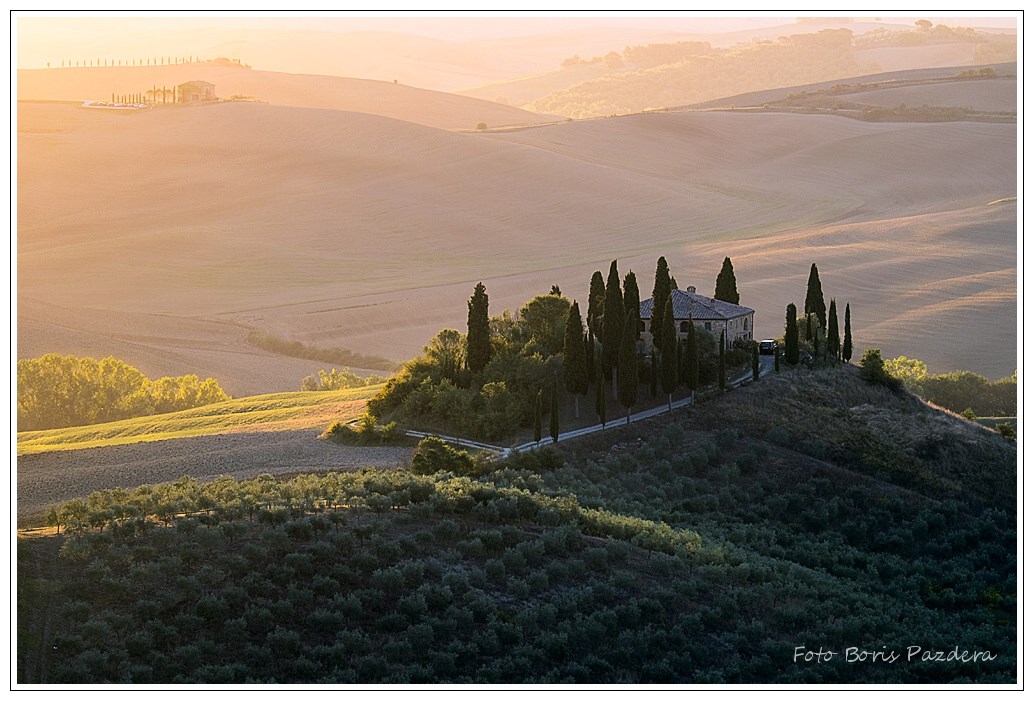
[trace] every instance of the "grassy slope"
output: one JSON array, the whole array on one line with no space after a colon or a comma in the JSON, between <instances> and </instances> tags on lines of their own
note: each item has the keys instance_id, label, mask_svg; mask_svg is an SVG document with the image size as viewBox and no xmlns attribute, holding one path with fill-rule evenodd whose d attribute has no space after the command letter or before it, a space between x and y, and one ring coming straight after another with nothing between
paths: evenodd
<instances>
[{"instance_id":1,"label":"grassy slope","mask_svg":"<svg viewBox=\"0 0 1034 701\"><path fill-rule=\"evenodd\" d=\"M143 417L96 425L18 433L18 456L57 450L67 450L227 433L245 429L252 431L274 431L324 427L333 420L357 416L365 409L366 401L380 386L325 392L294 392L247 397L174 413Z\"/></svg>"},{"instance_id":2,"label":"grassy slope","mask_svg":"<svg viewBox=\"0 0 1034 701\"><path fill-rule=\"evenodd\" d=\"M311 477L280 495L296 507L252 519L218 508L208 517L139 535L99 533L67 546L69 558L55 556L60 540L39 538L20 544L20 681L531 682L742 682L909 683L1006 682L1015 681L1015 446L986 431L930 408L912 396L862 384L855 369L787 372L687 410L564 446L565 467L537 475L532 463L514 462L476 486L440 476L421 483L402 473L341 476L361 484L327 492L357 508L310 515L297 505L321 492ZM794 664L795 645L841 650L848 647L992 650L994 663ZM585 514L597 508L701 534L702 547L673 558L633 535L601 534L571 512L576 503ZM568 495L536 515L521 510L533 496Z\"/></svg>"}]
</instances>

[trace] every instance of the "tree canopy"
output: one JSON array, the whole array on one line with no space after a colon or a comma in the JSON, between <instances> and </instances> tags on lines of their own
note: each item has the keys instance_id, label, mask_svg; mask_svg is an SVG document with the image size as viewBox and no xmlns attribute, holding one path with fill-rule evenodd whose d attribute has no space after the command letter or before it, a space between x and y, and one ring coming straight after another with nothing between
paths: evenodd
<instances>
[{"instance_id":1,"label":"tree canopy","mask_svg":"<svg viewBox=\"0 0 1034 701\"><path fill-rule=\"evenodd\" d=\"M814 313L817 318L819 327L825 329L827 324L826 311L817 265L812 263L807 289L804 311L806 315Z\"/></svg>"},{"instance_id":2,"label":"tree canopy","mask_svg":"<svg viewBox=\"0 0 1034 701\"><path fill-rule=\"evenodd\" d=\"M483 283L479 282L475 287L473 294L468 302L468 314L466 344L466 358L469 369L475 373L480 373L491 359L491 348L489 320L489 300Z\"/></svg>"},{"instance_id":3,"label":"tree canopy","mask_svg":"<svg viewBox=\"0 0 1034 701\"><path fill-rule=\"evenodd\" d=\"M652 294L653 305L651 315L651 333L653 340L653 344L656 348L660 348L660 342L655 329L660 327L664 311L665 300L669 299L672 291L671 282L671 274L665 259L662 255L658 260L655 275L655 282Z\"/></svg>"},{"instance_id":4,"label":"tree canopy","mask_svg":"<svg viewBox=\"0 0 1034 701\"><path fill-rule=\"evenodd\" d=\"M730 258L726 257L723 262L721 270L716 279L714 299L725 301L735 304L739 304L740 297L736 285L736 280L732 264Z\"/></svg>"}]
</instances>

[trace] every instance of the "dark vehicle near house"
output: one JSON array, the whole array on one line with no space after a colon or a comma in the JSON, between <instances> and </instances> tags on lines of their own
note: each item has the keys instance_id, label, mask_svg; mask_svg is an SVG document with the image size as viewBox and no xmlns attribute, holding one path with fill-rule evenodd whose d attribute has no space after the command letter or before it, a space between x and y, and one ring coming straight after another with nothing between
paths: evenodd
<instances>
[{"instance_id":1,"label":"dark vehicle near house","mask_svg":"<svg viewBox=\"0 0 1034 701\"><path fill-rule=\"evenodd\" d=\"M775 340L768 339L766 340L762 340L759 345L759 354L766 355L774 355L776 351L776 345L777 345Z\"/></svg>"}]
</instances>

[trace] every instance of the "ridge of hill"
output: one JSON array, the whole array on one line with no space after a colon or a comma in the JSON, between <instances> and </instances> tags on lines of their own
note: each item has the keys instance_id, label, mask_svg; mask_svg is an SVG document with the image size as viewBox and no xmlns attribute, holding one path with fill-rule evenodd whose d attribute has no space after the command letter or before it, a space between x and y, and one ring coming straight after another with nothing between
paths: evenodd
<instances>
[{"instance_id":1,"label":"ridge of hill","mask_svg":"<svg viewBox=\"0 0 1034 701\"><path fill-rule=\"evenodd\" d=\"M19 100L45 100L66 101L107 100L114 94L144 93L154 88L171 87L188 81L203 80L213 83L217 97L225 99L238 96L274 105L362 112L444 129L474 129L479 122L491 127L547 123L560 118L525 111L518 108L459 95L386 82L336 76L295 74L253 70L240 66L228 66L203 63L154 66L24 69L17 71L17 96Z\"/></svg>"},{"instance_id":2,"label":"ridge of hill","mask_svg":"<svg viewBox=\"0 0 1034 701\"><path fill-rule=\"evenodd\" d=\"M859 85L878 84L881 88L892 88L897 83L903 83L956 79L961 71L978 71L989 68L995 71L997 78L1006 81L1016 79L1016 63L1000 63L975 66L958 66L890 71L775 89L745 93L692 104L671 107L672 110L756 107L769 103L787 99L791 94L823 91L842 85L850 86ZM919 107L919 103L905 97L899 101ZM948 83L954 86L955 82L968 84L969 80L961 79ZM1012 102L1015 107L1015 86L1013 90L1014 98Z\"/></svg>"}]
</instances>

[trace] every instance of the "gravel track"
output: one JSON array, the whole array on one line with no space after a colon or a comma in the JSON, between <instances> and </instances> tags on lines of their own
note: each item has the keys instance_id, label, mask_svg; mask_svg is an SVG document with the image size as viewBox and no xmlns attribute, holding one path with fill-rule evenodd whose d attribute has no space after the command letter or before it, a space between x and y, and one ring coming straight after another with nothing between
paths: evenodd
<instances>
[{"instance_id":1,"label":"gravel track","mask_svg":"<svg viewBox=\"0 0 1034 701\"><path fill-rule=\"evenodd\" d=\"M18 456L17 509L19 527L40 519L49 505L84 496L94 491L115 487L134 488L142 484L173 481L185 475L204 482L225 474L239 479L253 477L263 473L287 473L312 470L357 469L364 467L393 468L410 464L413 449L408 447L360 447L342 446L317 439L313 430L228 434Z\"/></svg>"}]
</instances>

